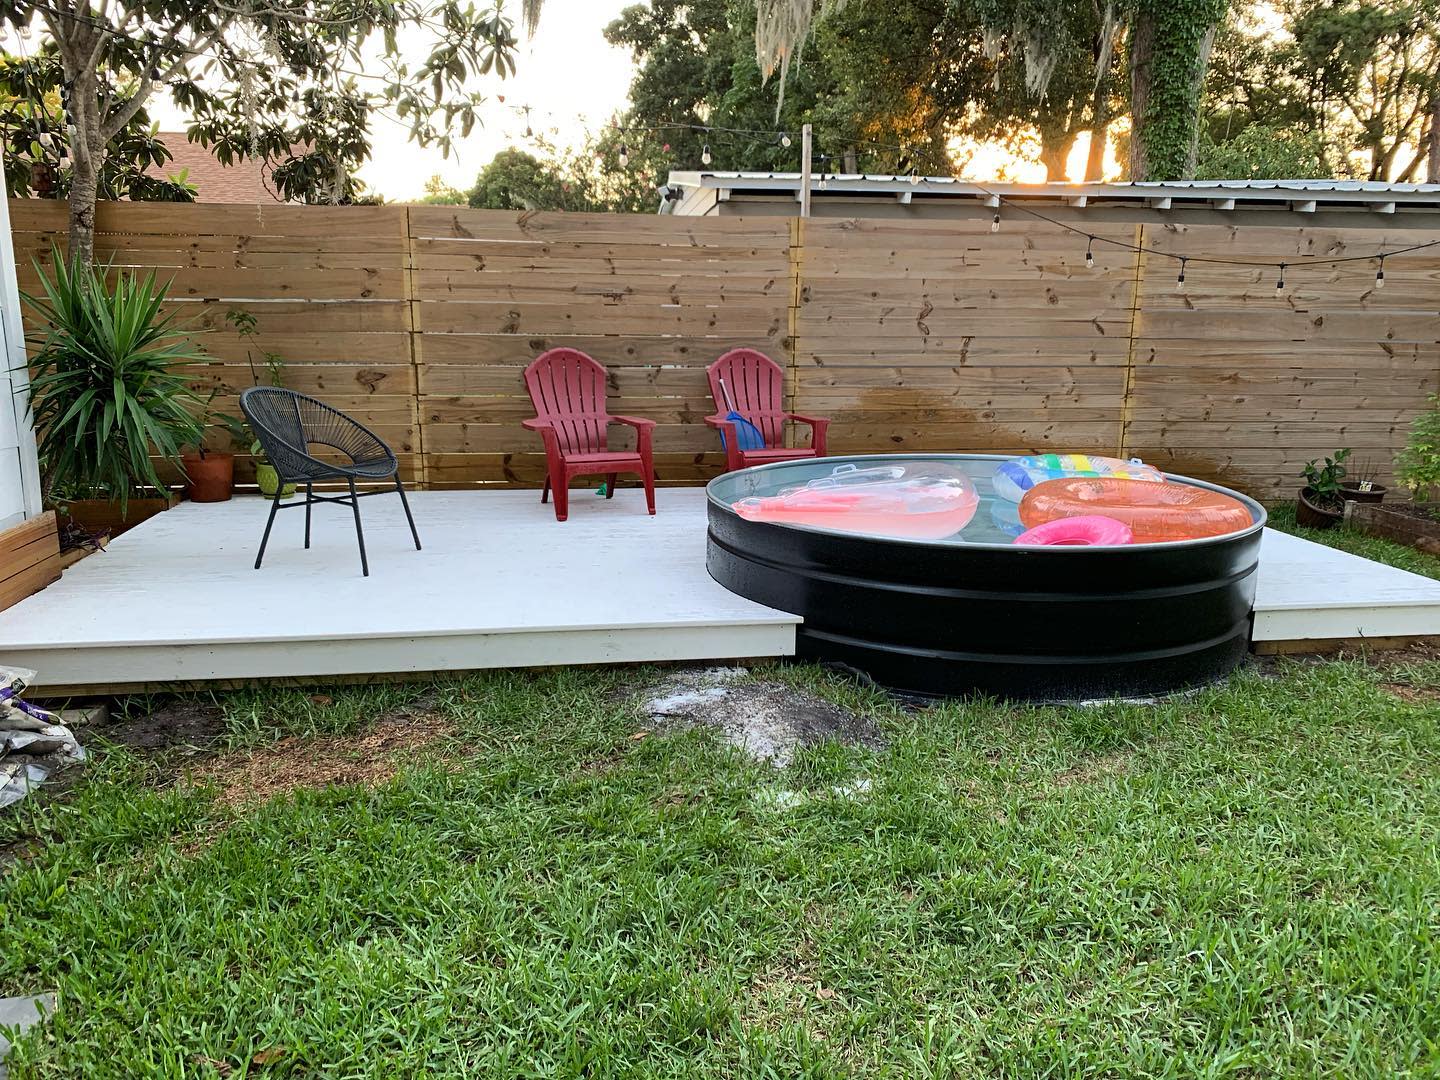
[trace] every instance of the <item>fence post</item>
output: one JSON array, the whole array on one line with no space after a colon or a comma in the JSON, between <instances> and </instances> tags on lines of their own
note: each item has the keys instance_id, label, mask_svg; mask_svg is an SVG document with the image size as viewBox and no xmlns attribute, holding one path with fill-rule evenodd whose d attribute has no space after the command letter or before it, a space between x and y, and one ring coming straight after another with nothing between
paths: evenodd
<instances>
[{"instance_id":1,"label":"fence post","mask_svg":"<svg viewBox=\"0 0 1440 1080\"><path fill-rule=\"evenodd\" d=\"M403 208L403 229L405 241L401 256L402 262L403 297L406 309L406 332L412 380L411 411L417 460L415 483L422 489L429 488L429 463L425 445L425 428L421 382L420 357L420 333L417 325L414 281L415 263L414 233L411 222L409 205Z\"/></svg>"},{"instance_id":2,"label":"fence post","mask_svg":"<svg viewBox=\"0 0 1440 1080\"><path fill-rule=\"evenodd\" d=\"M1127 353L1123 382L1116 456L1122 459L1126 458L1128 451L1128 431L1132 417L1135 365L1136 340L1139 332L1141 299L1146 263L1143 249L1145 228L1143 223L1135 225L1135 262L1133 274L1130 316L1127 345Z\"/></svg>"}]
</instances>

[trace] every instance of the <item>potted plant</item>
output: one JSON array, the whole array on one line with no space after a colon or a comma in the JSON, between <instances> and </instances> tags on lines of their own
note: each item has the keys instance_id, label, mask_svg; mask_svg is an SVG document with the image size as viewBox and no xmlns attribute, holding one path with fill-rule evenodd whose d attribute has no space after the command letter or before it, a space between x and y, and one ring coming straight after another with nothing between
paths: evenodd
<instances>
[{"instance_id":1,"label":"potted plant","mask_svg":"<svg viewBox=\"0 0 1440 1080\"><path fill-rule=\"evenodd\" d=\"M182 464L186 477L186 494L191 501L204 503L227 501L233 496L235 455L233 451L208 449L202 437L193 450L182 455ZM250 438L248 430L241 418L215 411L212 405L218 390L207 399L202 423L205 430L215 427L226 429L233 448L247 447Z\"/></svg>"},{"instance_id":2,"label":"potted plant","mask_svg":"<svg viewBox=\"0 0 1440 1080\"><path fill-rule=\"evenodd\" d=\"M260 442L256 440L250 445L250 451L256 462L256 482L262 494L272 499L280 485L279 475L276 469L264 456ZM289 498L295 494L296 484L286 483L281 493L281 498Z\"/></svg>"},{"instance_id":3,"label":"potted plant","mask_svg":"<svg viewBox=\"0 0 1440 1080\"><path fill-rule=\"evenodd\" d=\"M1356 502L1364 504L1378 504L1382 502L1388 490L1386 486L1377 482L1376 477L1378 472L1373 463L1367 459L1361 462L1340 485L1342 499L1347 502Z\"/></svg>"},{"instance_id":4,"label":"potted plant","mask_svg":"<svg viewBox=\"0 0 1440 1080\"><path fill-rule=\"evenodd\" d=\"M1299 525L1320 529L1332 528L1343 519L1344 499L1340 485L1347 471L1344 463L1351 453L1349 449L1336 450L1333 457L1325 457L1323 468L1314 460L1308 461L1301 472L1306 484L1299 494L1297 502L1296 520Z\"/></svg>"},{"instance_id":5,"label":"potted plant","mask_svg":"<svg viewBox=\"0 0 1440 1080\"><path fill-rule=\"evenodd\" d=\"M245 308L233 308L226 312L226 321L232 325L246 346L246 355L254 385L261 386L261 369L263 366L265 386L283 386L284 358L277 352L259 349L259 362L256 356L259 331L256 317ZM273 498L279 485L279 476L273 465L265 459L260 442L256 440L249 445L250 453L255 460L257 485L264 496ZM289 498L296 492L295 484L286 484L281 494L281 498Z\"/></svg>"},{"instance_id":6,"label":"potted plant","mask_svg":"<svg viewBox=\"0 0 1440 1080\"><path fill-rule=\"evenodd\" d=\"M108 528L117 533L173 502L157 465L167 463L179 469L182 446L200 441L202 403L178 368L205 359L205 354L162 308L168 286L157 284L153 271L145 275L63 260L56 252L53 277L36 264L42 295L23 297L46 328L32 335L31 398L45 498L93 534ZM155 508L135 505L148 493Z\"/></svg>"}]
</instances>

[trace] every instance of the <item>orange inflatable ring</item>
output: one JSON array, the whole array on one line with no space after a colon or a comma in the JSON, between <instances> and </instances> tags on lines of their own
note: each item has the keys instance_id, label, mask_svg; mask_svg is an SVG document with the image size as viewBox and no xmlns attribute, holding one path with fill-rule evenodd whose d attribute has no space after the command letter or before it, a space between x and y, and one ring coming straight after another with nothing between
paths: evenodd
<instances>
[{"instance_id":1,"label":"orange inflatable ring","mask_svg":"<svg viewBox=\"0 0 1440 1080\"><path fill-rule=\"evenodd\" d=\"M1058 546L1110 546L1127 545L1134 542L1132 531L1126 524L1113 518L1099 515L1088 515L1052 520L1028 530L1015 539L1015 545Z\"/></svg>"},{"instance_id":2,"label":"orange inflatable ring","mask_svg":"<svg viewBox=\"0 0 1440 1080\"><path fill-rule=\"evenodd\" d=\"M1242 530L1254 524L1249 510L1238 499L1204 488L1167 481L1160 483L1114 478L1065 478L1041 482L1026 493L1019 507L1020 520L1028 530L1058 519L1095 515L1112 518L1130 527L1136 544L1195 539L1224 535Z\"/></svg>"}]
</instances>

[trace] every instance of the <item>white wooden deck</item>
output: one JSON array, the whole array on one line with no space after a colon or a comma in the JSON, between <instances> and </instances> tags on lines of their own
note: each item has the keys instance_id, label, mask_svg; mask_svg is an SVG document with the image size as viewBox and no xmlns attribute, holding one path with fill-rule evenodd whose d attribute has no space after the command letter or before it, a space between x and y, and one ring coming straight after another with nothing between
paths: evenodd
<instances>
[{"instance_id":1,"label":"white wooden deck","mask_svg":"<svg viewBox=\"0 0 1440 1080\"><path fill-rule=\"evenodd\" d=\"M534 491L416 492L411 501L426 550L413 550L398 499L378 495L362 504L372 574L363 579L348 508L317 506L312 549L302 549L303 512L281 512L261 571L251 569L266 511L257 497L210 505L183 504L133 530L69 570L61 581L0 615L0 662L35 668L46 690L259 678L356 676L520 666L780 656L794 653L796 617L744 600L714 583L706 573L704 492L700 489L661 489L655 519L645 514L642 493L625 487L609 502L578 488L572 492L570 521L558 524ZM1288 536L1267 531L1262 549L1254 629L1256 644L1338 639L1440 636L1440 583Z\"/></svg>"},{"instance_id":2,"label":"white wooden deck","mask_svg":"<svg viewBox=\"0 0 1440 1080\"><path fill-rule=\"evenodd\" d=\"M67 571L62 580L0 615L0 662L35 668L44 688L276 677L357 675L527 666L792 655L798 618L743 599L713 582L706 572L703 490L661 489L656 518L646 515L642 491L623 487L610 502L575 488L568 522L558 523L535 491L414 492L410 499L425 550L413 548L398 498L378 494L361 504L372 576L363 578L349 508L327 505L315 507L311 550L303 550L303 510L281 510L261 570L251 569L266 515L260 498L240 498L221 504L182 504L132 530Z\"/></svg>"},{"instance_id":3,"label":"white wooden deck","mask_svg":"<svg viewBox=\"0 0 1440 1080\"><path fill-rule=\"evenodd\" d=\"M1264 532L1252 638L1257 642L1283 642L1440 636L1440 582L1272 530Z\"/></svg>"}]
</instances>

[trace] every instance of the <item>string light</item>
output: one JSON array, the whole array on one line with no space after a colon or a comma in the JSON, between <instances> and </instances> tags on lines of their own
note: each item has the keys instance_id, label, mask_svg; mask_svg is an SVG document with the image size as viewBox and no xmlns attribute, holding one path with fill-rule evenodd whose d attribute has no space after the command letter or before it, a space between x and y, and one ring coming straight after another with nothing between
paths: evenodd
<instances>
[{"instance_id":1,"label":"string light","mask_svg":"<svg viewBox=\"0 0 1440 1080\"><path fill-rule=\"evenodd\" d=\"M1279 272L1276 285L1276 294L1283 293L1285 286L1285 272L1288 265L1284 262L1279 263Z\"/></svg>"},{"instance_id":2,"label":"string light","mask_svg":"<svg viewBox=\"0 0 1440 1080\"><path fill-rule=\"evenodd\" d=\"M1084 259L1086 268L1093 269L1095 264L1093 249L1094 237L1090 235L1087 239L1087 246Z\"/></svg>"},{"instance_id":3,"label":"string light","mask_svg":"<svg viewBox=\"0 0 1440 1080\"><path fill-rule=\"evenodd\" d=\"M619 164L622 168L628 166L629 161L629 157L626 145L623 142L619 145L617 158Z\"/></svg>"},{"instance_id":4,"label":"string light","mask_svg":"<svg viewBox=\"0 0 1440 1080\"><path fill-rule=\"evenodd\" d=\"M1384 263L1385 255L1379 256L1379 263L1376 275L1374 288L1378 290L1383 289L1385 284L1384 271Z\"/></svg>"},{"instance_id":5,"label":"string light","mask_svg":"<svg viewBox=\"0 0 1440 1080\"><path fill-rule=\"evenodd\" d=\"M713 159L708 142L702 145L701 159L702 165L709 166Z\"/></svg>"},{"instance_id":6,"label":"string light","mask_svg":"<svg viewBox=\"0 0 1440 1080\"><path fill-rule=\"evenodd\" d=\"M782 132L779 141L780 145L785 148L789 148L792 144L792 139L788 132Z\"/></svg>"},{"instance_id":7,"label":"string light","mask_svg":"<svg viewBox=\"0 0 1440 1080\"><path fill-rule=\"evenodd\" d=\"M1187 261L1187 257L1181 257L1180 262L1176 285L1176 291L1182 293L1186 291L1186 283L1185 270Z\"/></svg>"},{"instance_id":8,"label":"string light","mask_svg":"<svg viewBox=\"0 0 1440 1080\"><path fill-rule=\"evenodd\" d=\"M998 209L991 220L990 231L992 233L998 233L1000 228L1001 218Z\"/></svg>"}]
</instances>

